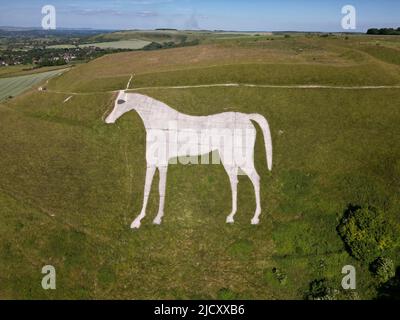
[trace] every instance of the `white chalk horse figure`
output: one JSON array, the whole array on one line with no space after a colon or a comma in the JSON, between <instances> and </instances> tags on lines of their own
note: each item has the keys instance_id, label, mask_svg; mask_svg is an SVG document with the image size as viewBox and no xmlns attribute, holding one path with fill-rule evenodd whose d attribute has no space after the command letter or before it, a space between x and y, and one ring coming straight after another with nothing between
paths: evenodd
<instances>
[{"instance_id":1,"label":"white chalk horse figure","mask_svg":"<svg viewBox=\"0 0 400 320\"><path fill-rule=\"evenodd\" d=\"M111 124L127 112L135 110L143 120L146 131L146 158L147 166L143 206L140 214L131 225L132 230L139 228L142 220L145 216L153 178L157 168L160 174L159 185L159 192L160 200L158 214L152 223L160 224L164 214L165 192L168 165L171 159L176 159L180 157L192 157L209 154L214 151L218 151L220 159L230 179L232 194L232 210L225 222L233 223L237 208L237 189L239 168L249 177L254 187L256 202L256 211L251 223L255 225L259 223L259 218L261 213L260 194L260 178L254 167L254 148L256 137L256 130L251 120L259 124L263 132L266 150L268 170L272 170L272 144L269 126L267 121L262 115L231 112L199 117L182 114L163 103L145 95L120 91L116 100L114 109L104 122ZM156 139L162 135L168 133L168 137ZM231 135L231 139L226 140L227 133ZM198 137L201 133L202 138L200 143ZM191 147L187 148L188 142ZM242 140L246 140L245 145Z\"/></svg>"}]
</instances>

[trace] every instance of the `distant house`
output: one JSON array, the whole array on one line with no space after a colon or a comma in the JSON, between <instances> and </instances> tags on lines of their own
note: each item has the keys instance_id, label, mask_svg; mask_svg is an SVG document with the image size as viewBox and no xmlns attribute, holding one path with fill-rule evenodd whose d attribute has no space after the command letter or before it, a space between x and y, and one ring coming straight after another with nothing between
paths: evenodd
<instances>
[{"instance_id":1,"label":"distant house","mask_svg":"<svg viewBox=\"0 0 400 320\"><path fill-rule=\"evenodd\" d=\"M76 59L76 56L72 54L68 53L65 53L63 56L64 61L68 63L69 62L72 60Z\"/></svg>"}]
</instances>

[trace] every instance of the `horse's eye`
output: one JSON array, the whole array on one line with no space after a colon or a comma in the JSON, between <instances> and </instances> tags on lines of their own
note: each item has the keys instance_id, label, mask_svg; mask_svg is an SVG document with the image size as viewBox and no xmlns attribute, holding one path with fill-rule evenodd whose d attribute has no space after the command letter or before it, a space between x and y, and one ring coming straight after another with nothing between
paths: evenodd
<instances>
[{"instance_id":1,"label":"horse's eye","mask_svg":"<svg viewBox=\"0 0 400 320\"><path fill-rule=\"evenodd\" d=\"M127 101L121 99L117 101L117 104L122 104L126 102Z\"/></svg>"}]
</instances>

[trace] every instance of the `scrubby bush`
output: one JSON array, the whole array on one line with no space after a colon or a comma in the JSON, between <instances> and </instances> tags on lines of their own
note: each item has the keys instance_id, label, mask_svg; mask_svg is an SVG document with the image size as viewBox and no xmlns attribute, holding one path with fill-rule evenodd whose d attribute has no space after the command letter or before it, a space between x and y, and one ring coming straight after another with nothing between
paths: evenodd
<instances>
[{"instance_id":1,"label":"scrubby bush","mask_svg":"<svg viewBox=\"0 0 400 320\"><path fill-rule=\"evenodd\" d=\"M372 263L370 268L372 273L379 279L382 283L387 281L395 276L395 267L393 261L388 258L380 257L377 259Z\"/></svg>"},{"instance_id":2,"label":"scrubby bush","mask_svg":"<svg viewBox=\"0 0 400 320\"><path fill-rule=\"evenodd\" d=\"M329 284L329 282L325 279L318 279L312 281L309 286L309 290L306 294L306 299L309 300L335 300L337 293Z\"/></svg>"},{"instance_id":3,"label":"scrubby bush","mask_svg":"<svg viewBox=\"0 0 400 320\"><path fill-rule=\"evenodd\" d=\"M361 300L357 292L358 291L353 290L335 289L337 286L336 280L335 282L330 281L325 278L317 279L310 282L308 291L306 292L305 297L306 300Z\"/></svg>"},{"instance_id":4,"label":"scrubby bush","mask_svg":"<svg viewBox=\"0 0 400 320\"><path fill-rule=\"evenodd\" d=\"M164 47L160 44L155 42L151 42L151 43L142 48L142 50L148 51L161 49Z\"/></svg>"},{"instance_id":5,"label":"scrubby bush","mask_svg":"<svg viewBox=\"0 0 400 320\"><path fill-rule=\"evenodd\" d=\"M339 225L337 230L344 242L351 255L357 259L365 261L369 263L393 248L397 245L395 240L396 236L395 228L385 216L383 211L372 207L362 207L350 205Z\"/></svg>"},{"instance_id":6,"label":"scrubby bush","mask_svg":"<svg viewBox=\"0 0 400 320\"><path fill-rule=\"evenodd\" d=\"M287 275L283 272L277 268L274 267L272 270L272 272L274 276L279 283L283 285L286 283L287 279Z\"/></svg>"},{"instance_id":7,"label":"scrubby bush","mask_svg":"<svg viewBox=\"0 0 400 320\"><path fill-rule=\"evenodd\" d=\"M390 280L389 280L381 285L378 289L378 299L389 300L400 300L400 269L399 267L394 278L393 276Z\"/></svg>"}]
</instances>

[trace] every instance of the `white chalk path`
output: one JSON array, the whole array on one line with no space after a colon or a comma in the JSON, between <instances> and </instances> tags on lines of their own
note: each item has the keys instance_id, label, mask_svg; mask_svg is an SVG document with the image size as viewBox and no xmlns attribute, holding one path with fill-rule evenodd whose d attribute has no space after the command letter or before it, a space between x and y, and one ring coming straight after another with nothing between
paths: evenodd
<instances>
[{"instance_id":1,"label":"white chalk path","mask_svg":"<svg viewBox=\"0 0 400 320\"><path fill-rule=\"evenodd\" d=\"M134 75L132 74L127 84L126 89L127 91L129 88Z\"/></svg>"},{"instance_id":2,"label":"white chalk path","mask_svg":"<svg viewBox=\"0 0 400 320\"><path fill-rule=\"evenodd\" d=\"M224 87L232 87L265 88L288 89L322 89L345 90L368 90L391 89L400 89L400 85L367 86L343 86L321 85L286 85L250 84L228 83L223 84L209 84L199 85L177 86L164 86L142 87L127 89L124 91L136 91L158 89L182 89L201 88ZM86 95L110 93L117 93L121 90L104 91L100 92L73 92L53 90L41 91L44 93L51 93L71 95ZM129 82L127 88L131 84L132 77Z\"/></svg>"},{"instance_id":3,"label":"white chalk path","mask_svg":"<svg viewBox=\"0 0 400 320\"><path fill-rule=\"evenodd\" d=\"M65 103L69 101L73 96L70 96L64 100L63 103Z\"/></svg>"},{"instance_id":4,"label":"white chalk path","mask_svg":"<svg viewBox=\"0 0 400 320\"><path fill-rule=\"evenodd\" d=\"M330 89L351 90L355 90L360 89L364 90L369 89L400 89L400 85L382 86L342 86L320 85L274 85L250 84L227 83L225 84L212 84L200 85L178 86L166 86L144 87L140 87L132 89L126 90L129 91L143 90L158 89L184 89L197 88L220 87L234 87L269 88L297 89Z\"/></svg>"}]
</instances>

